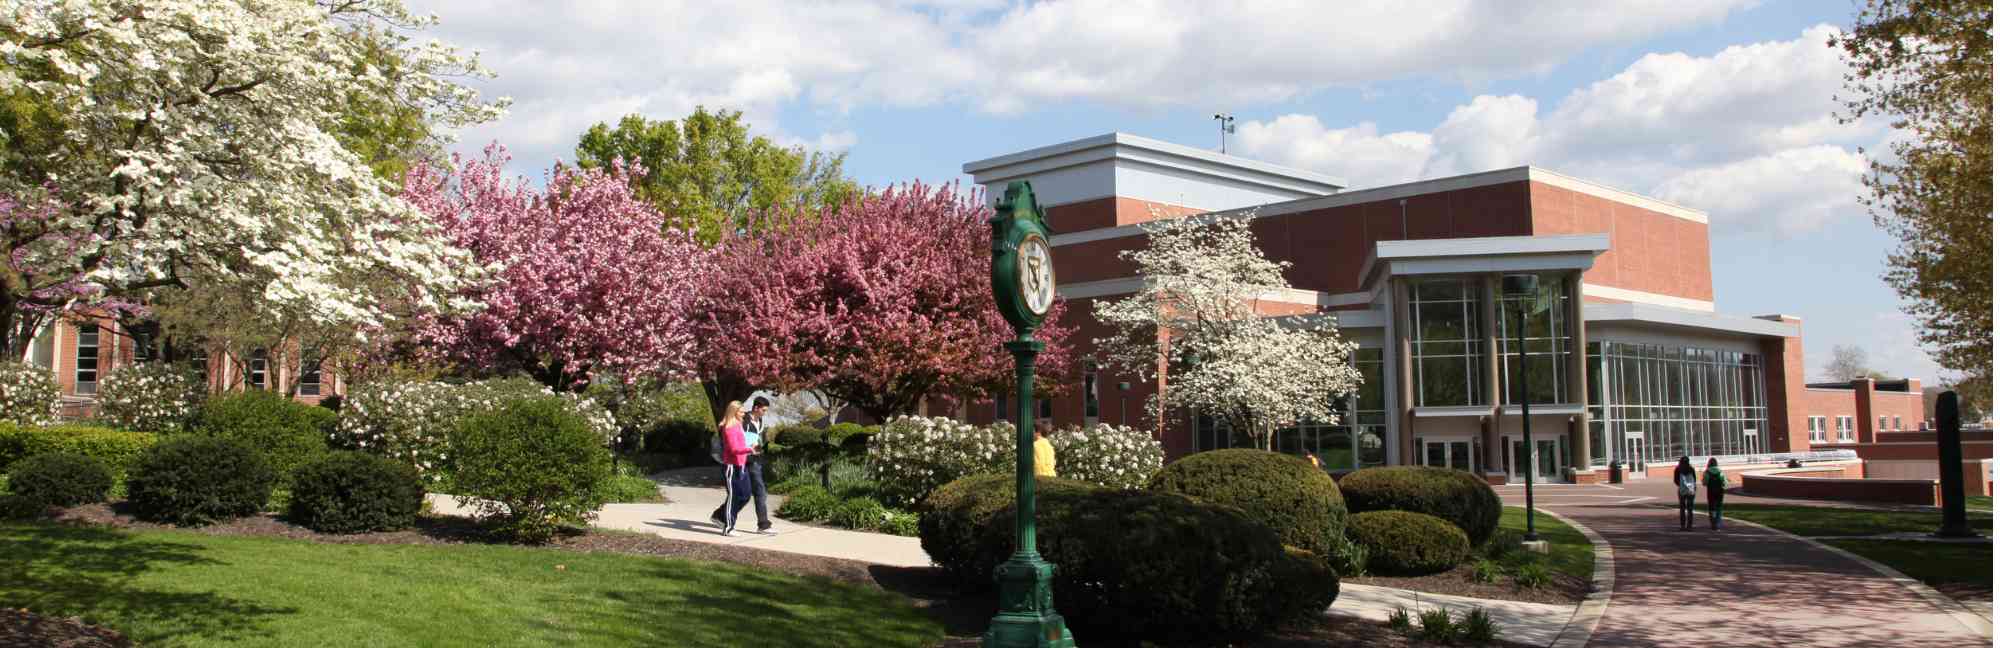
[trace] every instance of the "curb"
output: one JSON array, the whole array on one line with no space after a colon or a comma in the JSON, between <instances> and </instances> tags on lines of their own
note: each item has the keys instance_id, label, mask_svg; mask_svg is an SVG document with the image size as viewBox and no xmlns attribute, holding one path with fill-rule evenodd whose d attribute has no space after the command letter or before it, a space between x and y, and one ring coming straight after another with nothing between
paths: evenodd
<instances>
[{"instance_id":1,"label":"curb","mask_svg":"<svg viewBox=\"0 0 2000 648\"><path fill-rule=\"evenodd\" d=\"M1922 598L1954 620L1979 636L1990 641L1994 638L1992 623L1955 600L1920 582L1884 564L1837 547L1809 538L1757 523L1728 516L1726 512L1724 516L1736 523L1761 529L1800 540L1810 545L1857 562L1881 574Z\"/></svg>"},{"instance_id":2,"label":"curb","mask_svg":"<svg viewBox=\"0 0 2000 648\"><path fill-rule=\"evenodd\" d=\"M1550 648L1585 648L1609 606L1615 582L1614 551L1609 542L1594 530L1572 519L1544 508L1537 511L1555 518L1580 531L1593 544L1594 566L1592 578L1593 590L1577 608L1571 619L1551 644Z\"/></svg>"}]
</instances>

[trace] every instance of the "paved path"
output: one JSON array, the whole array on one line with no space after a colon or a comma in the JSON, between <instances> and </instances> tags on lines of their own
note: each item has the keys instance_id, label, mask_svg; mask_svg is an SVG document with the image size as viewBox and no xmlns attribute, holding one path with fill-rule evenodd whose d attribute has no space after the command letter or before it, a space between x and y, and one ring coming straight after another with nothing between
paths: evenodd
<instances>
[{"instance_id":1,"label":"paved path","mask_svg":"<svg viewBox=\"0 0 2000 648\"><path fill-rule=\"evenodd\" d=\"M1492 600L1413 592L1409 590L1342 582L1338 598L1328 612L1332 614L1358 617L1386 622L1398 607L1405 609L1414 621L1420 612L1442 607L1450 609L1455 617L1474 609L1485 609L1500 629L1504 640L1540 646L1550 645L1562 631L1576 610L1576 606Z\"/></svg>"},{"instance_id":2,"label":"paved path","mask_svg":"<svg viewBox=\"0 0 2000 648\"><path fill-rule=\"evenodd\" d=\"M1721 532L1707 531L1704 518L1697 532L1676 532L1676 511L1650 506L1658 500L1642 494L1647 490L1565 485L1536 487L1537 507L1550 507L1596 530L1610 543L1616 555L1617 576L1610 604L1588 646L1918 646L1942 648L1992 645L1989 641L1905 587L1861 564L1783 533L1726 522ZM1498 488L1507 503L1518 505L1523 500L1520 487Z\"/></svg>"}]
</instances>

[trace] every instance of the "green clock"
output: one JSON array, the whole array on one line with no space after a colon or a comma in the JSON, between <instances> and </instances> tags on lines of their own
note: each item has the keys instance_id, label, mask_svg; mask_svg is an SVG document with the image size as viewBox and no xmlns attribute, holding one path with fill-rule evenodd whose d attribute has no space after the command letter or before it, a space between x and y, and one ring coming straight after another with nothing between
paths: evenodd
<instances>
[{"instance_id":1,"label":"green clock","mask_svg":"<svg viewBox=\"0 0 2000 648\"><path fill-rule=\"evenodd\" d=\"M1028 181L1014 181L1009 184L989 223L993 230L993 256L991 280L996 305L1018 335L1025 337L1038 329L1056 297L1056 286L1052 254L1044 213L1035 198Z\"/></svg>"}]
</instances>

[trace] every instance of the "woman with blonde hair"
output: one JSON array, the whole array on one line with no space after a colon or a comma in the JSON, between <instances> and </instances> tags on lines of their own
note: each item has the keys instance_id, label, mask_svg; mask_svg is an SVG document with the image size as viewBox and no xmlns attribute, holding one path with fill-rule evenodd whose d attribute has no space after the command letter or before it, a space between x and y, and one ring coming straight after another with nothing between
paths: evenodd
<instances>
[{"instance_id":1,"label":"woman with blonde hair","mask_svg":"<svg viewBox=\"0 0 2000 648\"><path fill-rule=\"evenodd\" d=\"M752 450L746 442L743 433L743 409L741 401L732 401L727 406L718 427L721 450L719 458L724 467L725 493L723 535L733 535L738 515L750 497L749 481L744 469Z\"/></svg>"}]
</instances>

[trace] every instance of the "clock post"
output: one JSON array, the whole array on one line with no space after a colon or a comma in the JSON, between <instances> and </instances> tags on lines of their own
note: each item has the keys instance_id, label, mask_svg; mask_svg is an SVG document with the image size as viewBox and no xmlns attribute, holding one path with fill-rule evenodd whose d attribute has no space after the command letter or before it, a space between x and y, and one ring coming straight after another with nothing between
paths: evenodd
<instances>
[{"instance_id":1,"label":"clock post","mask_svg":"<svg viewBox=\"0 0 2000 648\"><path fill-rule=\"evenodd\" d=\"M997 567L994 574L1000 591L1000 611L992 620L981 644L988 648L1042 647L1073 648L1075 642L1052 601L1055 566L1042 560L1035 544L1035 482L1033 474L1034 359L1045 345L1033 337L1054 298L1054 280L1044 216L1027 181L1011 181L988 223L992 226L992 286L995 303L1017 336L1003 345L1015 358L1017 386L1016 439L1017 548L1008 561Z\"/></svg>"}]
</instances>

